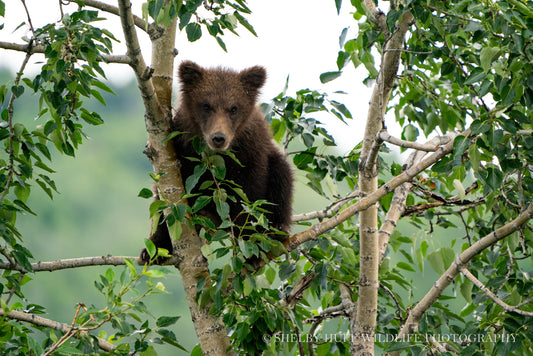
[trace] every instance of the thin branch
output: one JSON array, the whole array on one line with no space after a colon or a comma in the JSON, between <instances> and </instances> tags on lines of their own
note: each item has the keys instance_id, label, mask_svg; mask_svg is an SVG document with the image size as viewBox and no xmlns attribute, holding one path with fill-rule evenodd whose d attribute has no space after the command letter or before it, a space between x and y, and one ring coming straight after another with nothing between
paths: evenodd
<instances>
[{"instance_id":1,"label":"thin branch","mask_svg":"<svg viewBox=\"0 0 533 356\"><path fill-rule=\"evenodd\" d=\"M0 308L0 316L4 316L8 318L21 321L30 323L37 326L45 327L55 329L63 332L68 333L71 328L71 326L67 324L58 322L53 320L44 318L37 315L14 310L7 312ZM107 341L97 337L99 348L105 351L109 351L114 350L115 346ZM87 332L79 332L77 336L84 336L89 335Z\"/></svg>"},{"instance_id":2,"label":"thin branch","mask_svg":"<svg viewBox=\"0 0 533 356\"><path fill-rule=\"evenodd\" d=\"M322 210L309 212L295 215L292 216L292 223L297 222L310 220L315 219L321 219L328 218L332 216L339 211L346 202L347 201L359 196L359 192L355 191L357 192L353 192L347 196L336 201L330 204Z\"/></svg>"},{"instance_id":3,"label":"thin branch","mask_svg":"<svg viewBox=\"0 0 533 356\"><path fill-rule=\"evenodd\" d=\"M386 130L383 130L378 133L378 137L383 141L388 142L394 145L405 148L409 148L422 151L429 152L433 152L437 150L438 146L430 143L422 144L415 142L407 141L399 139L390 135Z\"/></svg>"},{"instance_id":4,"label":"thin branch","mask_svg":"<svg viewBox=\"0 0 533 356\"><path fill-rule=\"evenodd\" d=\"M18 51L23 52L28 52L29 48L31 54L40 53L45 53L45 47L42 45L38 45L30 47L30 45L26 44L20 44L8 42L0 41L0 48L5 49ZM130 58L125 55L113 55L101 54L102 58L108 63L130 64Z\"/></svg>"},{"instance_id":5,"label":"thin branch","mask_svg":"<svg viewBox=\"0 0 533 356\"><path fill-rule=\"evenodd\" d=\"M465 266L461 266L460 270L463 275L469 279L473 283L491 299L497 304L503 308L507 312L513 312L524 316L533 317L533 312L524 311L517 308L518 307L511 306L501 300L470 272Z\"/></svg>"},{"instance_id":6,"label":"thin branch","mask_svg":"<svg viewBox=\"0 0 533 356\"><path fill-rule=\"evenodd\" d=\"M397 51L405 53L413 54L428 55L434 53L430 51L415 51L398 48L396 49L385 49L384 52L390 52Z\"/></svg>"},{"instance_id":7,"label":"thin branch","mask_svg":"<svg viewBox=\"0 0 533 356\"><path fill-rule=\"evenodd\" d=\"M65 269L84 267L92 266L113 265L111 266L125 265L125 259L129 259L138 263L138 264L142 264L141 258L137 257L116 256L106 255L108 256L85 257L81 258L65 259L47 262L39 262L31 264L33 272L49 271L53 271ZM27 272L24 268L13 261L7 262L0 262L0 269L21 271L22 272Z\"/></svg>"},{"instance_id":8,"label":"thin branch","mask_svg":"<svg viewBox=\"0 0 533 356\"><path fill-rule=\"evenodd\" d=\"M416 185L418 189L431 198L437 200L434 202L418 204L406 207L405 211L403 212L402 216L407 216L420 213L421 212L433 208L444 206L466 206L467 210L471 208L484 203L486 199L482 198L479 198L472 201L463 199L459 196L455 196L450 198L444 198L432 192L426 190ZM476 180L472 185L465 190L465 195L470 193L479 186ZM459 213L465 210L463 210L457 212Z\"/></svg>"},{"instance_id":9,"label":"thin branch","mask_svg":"<svg viewBox=\"0 0 533 356\"><path fill-rule=\"evenodd\" d=\"M32 36L34 36L35 32L31 19L31 15L30 17L29 11L27 7L26 2L25 0L21 0L22 3L26 13L28 21L28 25L30 26L30 29L32 33Z\"/></svg>"},{"instance_id":10,"label":"thin branch","mask_svg":"<svg viewBox=\"0 0 533 356\"><path fill-rule=\"evenodd\" d=\"M385 291L391 297L395 303L396 304L398 317L401 323L405 322L402 316L402 310L397 298L391 290L387 287L381 283L379 283L379 287Z\"/></svg>"},{"instance_id":11,"label":"thin branch","mask_svg":"<svg viewBox=\"0 0 533 356\"><path fill-rule=\"evenodd\" d=\"M442 276L436 281L431 289L411 311L408 318L397 335L397 339L405 338L408 334L412 334L418 327L418 325L423 315L439 298L447 287L453 282L464 266L482 251L490 247L507 236L516 231L523 225L533 218L533 204L530 204L527 209L523 211L515 219L508 223L493 231L479 240L456 257L454 261ZM393 352L394 355L399 355L399 352Z\"/></svg>"},{"instance_id":12,"label":"thin branch","mask_svg":"<svg viewBox=\"0 0 533 356\"><path fill-rule=\"evenodd\" d=\"M294 307L297 301L301 299L304 291L309 288L311 283L317 275L317 273L311 273L301 278L299 282L295 285L289 294L285 297L284 302L287 305L292 308Z\"/></svg>"}]
</instances>

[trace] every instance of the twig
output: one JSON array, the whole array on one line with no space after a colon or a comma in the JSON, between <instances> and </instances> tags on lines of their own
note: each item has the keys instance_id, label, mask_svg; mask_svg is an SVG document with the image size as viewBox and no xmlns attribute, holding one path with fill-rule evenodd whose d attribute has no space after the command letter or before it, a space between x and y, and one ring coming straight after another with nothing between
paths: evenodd
<instances>
[{"instance_id":1,"label":"twig","mask_svg":"<svg viewBox=\"0 0 533 356\"><path fill-rule=\"evenodd\" d=\"M395 303L397 308L397 312L400 322L403 323L404 321L403 317L402 316L402 310L398 301L398 300L391 290L387 287L381 283L379 283L379 287L384 290L387 293L387 295L388 293Z\"/></svg>"},{"instance_id":2,"label":"twig","mask_svg":"<svg viewBox=\"0 0 533 356\"><path fill-rule=\"evenodd\" d=\"M491 299L497 304L503 308L507 312L513 312L524 316L533 317L533 312L524 311L517 308L518 307L511 306L504 302L500 299L492 292L480 281L464 266L461 266L460 270L463 275L469 279L473 283Z\"/></svg>"},{"instance_id":3,"label":"twig","mask_svg":"<svg viewBox=\"0 0 533 356\"><path fill-rule=\"evenodd\" d=\"M322 210L309 212L295 215L292 216L292 223L297 222L309 220L314 219L322 219L331 217L341 209L345 202L358 196L359 196L359 192L357 191L351 193L347 196L336 201L330 204Z\"/></svg>"},{"instance_id":4,"label":"twig","mask_svg":"<svg viewBox=\"0 0 533 356\"><path fill-rule=\"evenodd\" d=\"M42 45L31 46L27 44L20 44L8 42L0 41L0 48L18 51L22 52L26 52L30 51L31 54L40 53L44 53L46 48ZM108 63L130 64L130 58L125 55L113 55L101 54L102 58Z\"/></svg>"},{"instance_id":5,"label":"twig","mask_svg":"<svg viewBox=\"0 0 533 356\"><path fill-rule=\"evenodd\" d=\"M384 52L390 52L397 51L405 53L416 54L431 54L434 52L428 51L415 51L403 49L385 49Z\"/></svg>"},{"instance_id":6,"label":"twig","mask_svg":"<svg viewBox=\"0 0 533 356\"><path fill-rule=\"evenodd\" d=\"M436 202L426 203L408 206L405 210L402 216L407 216L420 213L422 211L433 208L443 206L468 206L468 209L475 206L479 205L485 202L485 198L479 198L474 201L462 199L459 195L449 198L444 198L433 192L427 190L416 184L414 186L427 196L437 201ZM465 195L469 194L479 186L476 180L472 185L465 189ZM465 211L463 210L458 212Z\"/></svg>"},{"instance_id":7,"label":"twig","mask_svg":"<svg viewBox=\"0 0 533 356\"><path fill-rule=\"evenodd\" d=\"M383 130L378 133L378 137L383 141L388 142L394 145L405 148L409 148L422 151L429 152L433 152L437 150L439 146L428 143L424 144L420 144L416 142L406 141L392 136L385 130Z\"/></svg>"},{"instance_id":8,"label":"twig","mask_svg":"<svg viewBox=\"0 0 533 356\"><path fill-rule=\"evenodd\" d=\"M46 356L50 355L72 337L75 333L75 326L78 315L81 308L87 309L82 303L78 303L78 307L77 308L72 322L67 332L65 332L63 336L56 342L50 346L50 347L42 356ZM86 323L90 321L90 319L89 319Z\"/></svg>"},{"instance_id":9,"label":"twig","mask_svg":"<svg viewBox=\"0 0 533 356\"><path fill-rule=\"evenodd\" d=\"M31 17L29 13L29 11L26 4L25 0L21 0L22 3L26 13L28 21L28 25L30 26L30 30L31 30L33 37L35 33L35 32L31 19Z\"/></svg>"},{"instance_id":10,"label":"twig","mask_svg":"<svg viewBox=\"0 0 533 356\"><path fill-rule=\"evenodd\" d=\"M37 326L40 326L55 329L66 333L70 330L70 325L41 317L34 314L27 313L15 310L7 312L0 308L0 316L4 316L8 318L30 323ZM107 341L97 337L99 348L105 351L109 351L114 350L115 346ZM80 336L90 335L86 332L80 332L79 335Z\"/></svg>"}]
</instances>

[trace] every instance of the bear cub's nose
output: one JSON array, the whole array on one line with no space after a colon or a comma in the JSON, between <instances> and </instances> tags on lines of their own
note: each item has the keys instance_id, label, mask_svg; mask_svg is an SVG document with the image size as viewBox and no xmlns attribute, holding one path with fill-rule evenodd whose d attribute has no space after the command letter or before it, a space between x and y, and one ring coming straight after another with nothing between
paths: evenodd
<instances>
[{"instance_id":1,"label":"bear cub's nose","mask_svg":"<svg viewBox=\"0 0 533 356\"><path fill-rule=\"evenodd\" d=\"M226 141L226 137L224 133L220 132L216 132L211 136L211 140L214 146L217 148L223 147Z\"/></svg>"}]
</instances>

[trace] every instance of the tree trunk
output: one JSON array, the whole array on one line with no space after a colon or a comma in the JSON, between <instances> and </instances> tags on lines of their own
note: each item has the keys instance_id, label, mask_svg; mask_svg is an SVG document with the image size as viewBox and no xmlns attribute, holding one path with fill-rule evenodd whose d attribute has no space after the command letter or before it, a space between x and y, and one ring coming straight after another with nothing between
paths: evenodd
<instances>
[{"instance_id":1,"label":"tree trunk","mask_svg":"<svg viewBox=\"0 0 533 356\"><path fill-rule=\"evenodd\" d=\"M172 204L186 203L181 200L181 195L184 191L183 182L176 154L170 141L163 142L171 130L170 124L172 116L171 106L175 35L176 35L176 18L166 29L162 36L152 39L152 68L147 67L141 54L136 34L131 11L131 4L129 0L119 0L120 15L128 49L128 54L132 60L131 65L136 75L146 111L145 120L148 137L148 152L155 173L160 174L159 185L160 193ZM209 276L208 265L201 251L202 243L195 230L183 222L182 232L177 240L173 241L174 253L177 257L178 261L176 265L181 274L195 329L204 355L227 355L230 344L225 328L221 321L209 313L210 304L200 309L196 301L198 280Z\"/></svg>"},{"instance_id":2,"label":"tree trunk","mask_svg":"<svg viewBox=\"0 0 533 356\"><path fill-rule=\"evenodd\" d=\"M379 285L378 272L380 258L379 254L378 231L378 202L365 210L361 211L359 216L360 260L359 289L357 307L350 316L352 329L351 348L351 355L374 355L374 335L378 310L377 297ZM410 13L405 13L390 40L386 43L382 58L381 68L373 91L368 114L359 166L359 190L362 198L373 193L378 189L378 154L382 141L376 136L383 128L383 119L398 67L400 56L403 40L413 18Z\"/></svg>"}]
</instances>

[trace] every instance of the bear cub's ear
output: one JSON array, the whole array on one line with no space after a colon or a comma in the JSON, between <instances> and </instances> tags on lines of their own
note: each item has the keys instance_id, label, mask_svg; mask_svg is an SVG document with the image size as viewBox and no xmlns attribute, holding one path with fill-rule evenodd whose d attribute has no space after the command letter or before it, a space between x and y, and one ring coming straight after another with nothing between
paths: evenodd
<instances>
[{"instance_id":1,"label":"bear cub's ear","mask_svg":"<svg viewBox=\"0 0 533 356\"><path fill-rule=\"evenodd\" d=\"M178 75L180 80L183 84L190 85L198 81L202 78L203 69L195 63L191 61L184 61L179 68Z\"/></svg>"},{"instance_id":2,"label":"bear cub's ear","mask_svg":"<svg viewBox=\"0 0 533 356\"><path fill-rule=\"evenodd\" d=\"M240 78L242 83L244 84L245 88L253 92L261 88L265 82L266 78L266 71L263 67L259 66L255 66L244 70L240 73Z\"/></svg>"}]
</instances>

